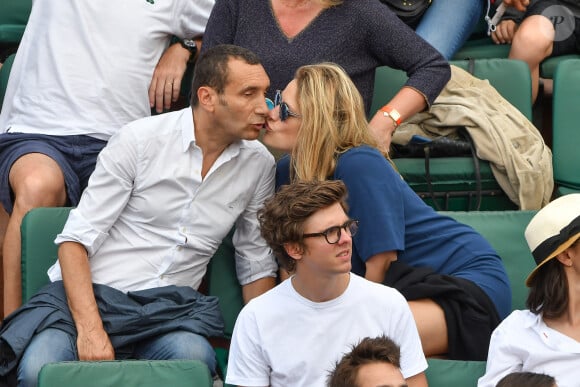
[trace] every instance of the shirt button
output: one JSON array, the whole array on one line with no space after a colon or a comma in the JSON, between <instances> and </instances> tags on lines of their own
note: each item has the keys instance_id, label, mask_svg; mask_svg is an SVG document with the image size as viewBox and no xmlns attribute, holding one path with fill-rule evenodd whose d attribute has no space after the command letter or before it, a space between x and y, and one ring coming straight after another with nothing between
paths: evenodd
<instances>
[{"instance_id":1,"label":"shirt button","mask_svg":"<svg viewBox=\"0 0 580 387\"><path fill-rule=\"evenodd\" d=\"M163 276L162 274L159 278L162 280L166 279L165 278L164 274Z\"/></svg>"}]
</instances>

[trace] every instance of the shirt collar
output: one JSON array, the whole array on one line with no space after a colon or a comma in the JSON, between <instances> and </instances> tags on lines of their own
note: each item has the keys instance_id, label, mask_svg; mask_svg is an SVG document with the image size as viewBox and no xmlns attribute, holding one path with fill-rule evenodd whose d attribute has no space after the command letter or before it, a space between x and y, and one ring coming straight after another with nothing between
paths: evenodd
<instances>
[{"instance_id":1,"label":"shirt collar","mask_svg":"<svg viewBox=\"0 0 580 387\"><path fill-rule=\"evenodd\" d=\"M180 122L182 134L182 144L183 152L187 152L191 145L195 143L195 136L193 120L193 115L192 108L188 107L188 108L183 109L183 113L181 117Z\"/></svg>"}]
</instances>

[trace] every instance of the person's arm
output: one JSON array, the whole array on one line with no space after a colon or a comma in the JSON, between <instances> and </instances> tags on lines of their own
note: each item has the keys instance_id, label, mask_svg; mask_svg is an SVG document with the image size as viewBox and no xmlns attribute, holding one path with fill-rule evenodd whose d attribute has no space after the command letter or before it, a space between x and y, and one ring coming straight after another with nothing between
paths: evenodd
<instances>
[{"instance_id":1,"label":"person's arm","mask_svg":"<svg viewBox=\"0 0 580 387\"><path fill-rule=\"evenodd\" d=\"M276 279L273 277L264 277L252 282L242 286L242 293L244 301L247 304L251 299L256 297L273 288L276 284Z\"/></svg>"},{"instance_id":2,"label":"person's arm","mask_svg":"<svg viewBox=\"0 0 580 387\"><path fill-rule=\"evenodd\" d=\"M100 317L93 291L89 255L97 251L107 237L109 229L114 223L125 206L132 190L136 160L135 144L136 140L124 127L120 132L113 136L106 147L101 151L96 167L76 209L72 210L61 234L57 236L55 243L59 244L58 260L70 310L78 333L77 342L79 360L111 360L116 356Z\"/></svg>"},{"instance_id":3,"label":"person's arm","mask_svg":"<svg viewBox=\"0 0 580 387\"><path fill-rule=\"evenodd\" d=\"M88 256L86 250L81 244L74 242L63 242L59 248L59 261L69 306L77 331L77 347L79 360L115 360L114 350L107 334L104 329L93 291Z\"/></svg>"},{"instance_id":4,"label":"person's arm","mask_svg":"<svg viewBox=\"0 0 580 387\"><path fill-rule=\"evenodd\" d=\"M397 111L400 115L401 122L403 122L414 114L424 110L427 106L425 96L414 89L409 87L403 87L393 98L387 105ZM381 146L381 149L385 151L389 149L391 143L391 139L396 129L396 125L392 118L385 116L383 111L379 110L374 115L369 123L371 131Z\"/></svg>"},{"instance_id":5,"label":"person's arm","mask_svg":"<svg viewBox=\"0 0 580 387\"><path fill-rule=\"evenodd\" d=\"M366 270L365 274L365 278L373 282L382 283L387 272L392 262L397 260L397 251L388 251L374 255L368 259L365 263Z\"/></svg>"},{"instance_id":6,"label":"person's arm","mask_svg":"<svg viewBox=\"0 0 580 387\"><path fill-rule=\"evenodd\" d=\"M428 382L426 376L424 372L415 375L406 379L406 380L408 387L428 387Z\"/></svg>"},{"instance_id":7,"label":"person's arm","mask_svg":"<svg viewBox=\"0 0 580 387\"><path fill-rule=\"evenodd\" d=\"M177 101L180 92L181 84L191 53L178 42L167 48L160 59L154 71L152 79L149 88L149 96L150 106L160 113L165 109L170 109L172 102Z\"/></svg>"},{"instance_id":8,"label":"person's arm","mask_svg":"<svg viewBox=\"0 0 580 387\"><path fill-rule=\"evenodd\" d=\"M275 165L273 157L269 154L265 156L256 154L255 160L260 157L265 157L256 168L261 168L260 174L256 180L255 189L245 209L236 221L236 226L232 240L235 248L236 270L239 282L242 286L242 292L245 304L251 299L260 295L275 286L278 269L277 263L269 246L261 235L257 212L263 207L265 201L274 193L275 175Z\"/></svg>"},{"instance_id":9,"label":"person's arm","mask_svg":"<svg viewBox=\"0 0 580 387\"><path fill-rule=\"evenodd\" d=\"M373 56L377 58L378 64L402 70L407 74L408 80L390 101L384 101L389 108L394 109L400 114L401 122L430 106L448 81L451 73L450 66L447 60L433 47L406 25L392 12L382 4L377 2L364 11L364 26L365 30L360 32L366 34L365 43ZM370 112L370 127L380 144L383 150L387 150L390 144L393 130L395 126L392 119L384 116L381 110L377 112Z\"/></svg>"}]
</instances>

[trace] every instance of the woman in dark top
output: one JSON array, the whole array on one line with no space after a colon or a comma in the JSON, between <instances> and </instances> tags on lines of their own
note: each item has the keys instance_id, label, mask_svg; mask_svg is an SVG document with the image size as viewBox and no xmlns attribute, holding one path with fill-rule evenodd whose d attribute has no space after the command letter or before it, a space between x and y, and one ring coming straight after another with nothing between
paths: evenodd
<instances>
[{"instance_id":1,"label":"woman in dark top","mask_svg":"<svg viewBox=\"0 0 580 387\"><path fill-rule=\"evenodd\" d=\"M255 52L261 59L271 81L271 99L275 90L284 88L292 79L297 68L303 65L328 61L340 64L352 79L363 97L366 113L371 118L370 128L384 150L388 148L392 134L400 122L429 106L435 99L450 77L449 65L439 52L427 43L378 0L217 0L205 30L202 51L217 44L233 44L245 47ZM379 112L369 112L374 88L375 69L383 65L404 70L410 78L402 89Z\"/></svg>"}]
</instances>

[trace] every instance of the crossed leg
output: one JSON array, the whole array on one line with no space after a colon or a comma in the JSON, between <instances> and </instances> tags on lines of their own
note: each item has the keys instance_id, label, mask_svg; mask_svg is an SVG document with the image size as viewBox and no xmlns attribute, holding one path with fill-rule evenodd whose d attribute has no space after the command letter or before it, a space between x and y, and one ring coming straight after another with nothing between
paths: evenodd
<instances>
[{"instance_id":1,"label":"crossed leg","mask_svg":"<svg viewBox=\"0 0 580 387\"><path fill-rule=\"evenodd\" d=\"M554 24L546 17L541 15L533 15L524 19L514 36L509 54L509 58L522 60L529 65L532 81L532 104L536 99L538 94L540 70L540 63L552 53L555 34Z\"/></svg>"},{"instance_id":2,"label":"crossed leg","mask_svg":"<svg viewBox=\"0 0 580 387\"><path fill-rule=\"evenodd\" d=\"M19 158L11 168L9 176L10 185L14 195L14 206L7 225L3 248L4 309L5 317L20 306L22 297L21 284L21 240L20 225L25 214L32 209L38 207L64 206L66 202L66 193L64 176L58 164L48 156L38 153L30 153Z\"/></svg>"}]
</instances>

